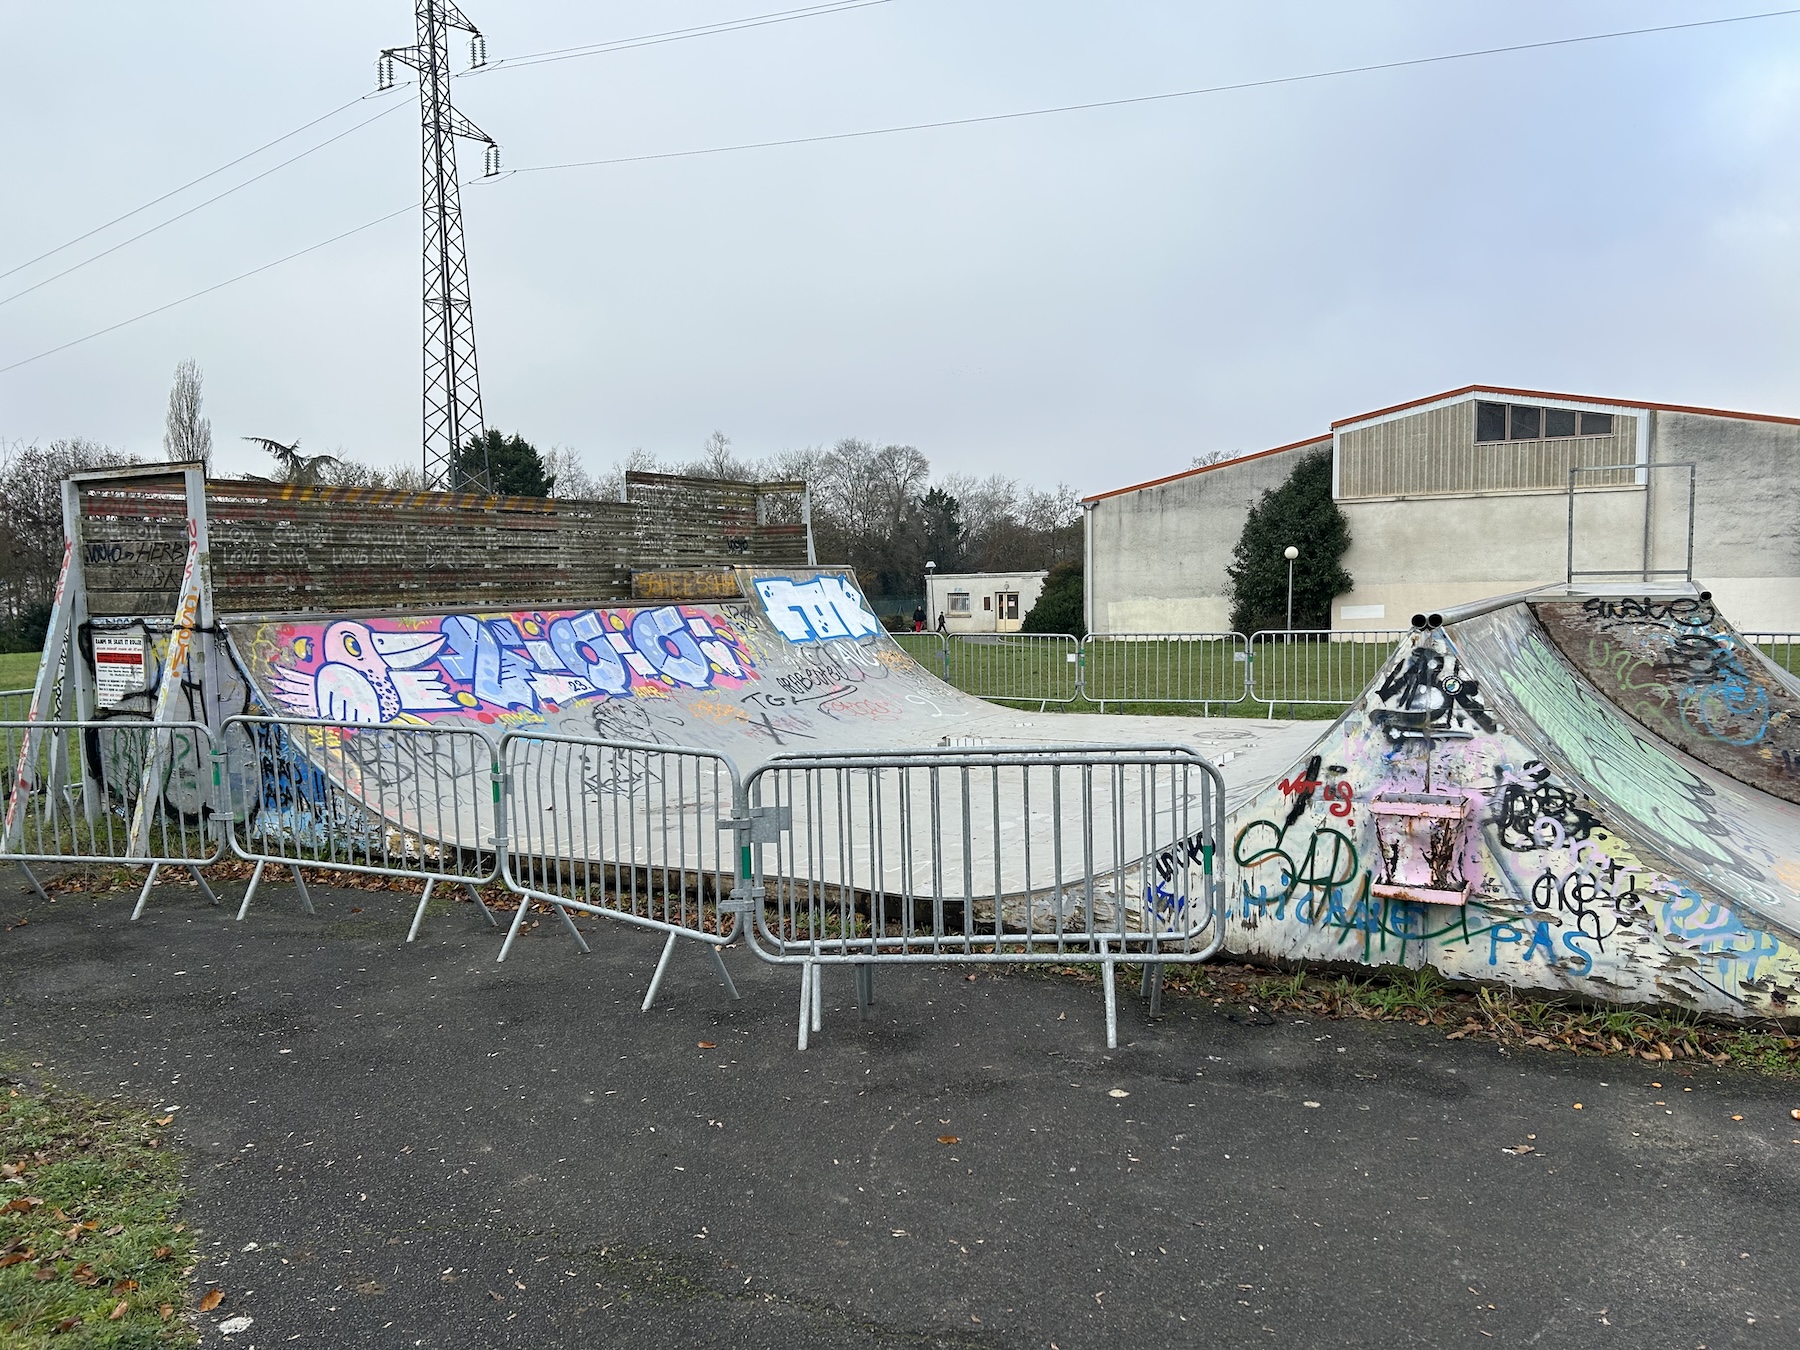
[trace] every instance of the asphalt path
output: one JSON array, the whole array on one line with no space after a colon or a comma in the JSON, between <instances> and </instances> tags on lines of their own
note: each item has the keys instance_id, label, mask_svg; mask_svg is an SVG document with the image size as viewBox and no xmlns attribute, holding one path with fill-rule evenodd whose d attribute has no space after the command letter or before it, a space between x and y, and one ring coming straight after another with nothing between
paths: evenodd
<instances>
[{"instance_id":1,"label":"asphalt path","mask_svg":"<svg viewBox=\"0 0 1800 1350\"><path fill-rule=\"evenodd\" d=\"M203 1254L196 1287L225 1291L202 1325L204 1345L482 1346L1298 1346L1795 1347L1800 1332L1800 1085L1704 1067L1499 1050L1409 1025L1301 1019L1172 998L1157 1021L1122 997L1119 1050L1106 1051L1098 987L1063 977L930 968L882 973L870 1022L858 1022L849 974L827 977L825 1027L805 1054L795 1051L798 974L727 951L743 999L729 1001L699 951L679 952L653 1012L637 1010L660 947L654 935L584 922L595 952L585 957L547 920L497 966L498 939L467 903L435 907L417 944L403 944L410 897L315 887L316 919L276 887L242 925L179 884L160 888L136 925L125 898L36 900L10 871L0 882L0 1050L15 1068L173 1112Z\"/></svg>"}]
</instances>

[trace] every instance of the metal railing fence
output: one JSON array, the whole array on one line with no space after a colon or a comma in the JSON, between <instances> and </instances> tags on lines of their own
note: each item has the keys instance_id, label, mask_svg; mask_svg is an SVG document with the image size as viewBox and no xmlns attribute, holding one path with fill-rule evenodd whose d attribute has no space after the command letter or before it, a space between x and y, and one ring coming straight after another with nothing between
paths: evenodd
<instances>
[{"instance_id":1,"label":"metal railing fence","mask_svg":"<svg viewBox=\"0 0 1800 1350\"><path fill-rule=\"evenodd\" d=\"M1240 633L1112 633L1087 636L1082 642L1080 668L1083 697L1104 707L1109 702L1202 704L1203 714L1214 704L1229 705L1241 702L1249 696L1249 640Z\"/></svg>"},{"instance_id":2,"label":"metal railing fence","mask_svg":"<svg viewBox=\"0 0 1800 1350\"><path fill-rule=\"evenodd\" d=\"M1223 817L1223 782L1216 768L1185 746L1142 746L781 756L757 769L746 782L740 898L753 913L747 940L764 960L802 966L800 1048L820 1023L819 968L839 964L858 966L858 1003L868 1004L875 965L898 962L1092 962L1102 967L1109 1045L1117 1043L1114 965L1121 960L1146 962L1146 991L1159 998L1161 964L1205 960L1223 940L1224 909L1214 862Z\"/></svg>"},{"instance_id":3,"label":"metal railing fence","mask_svg":"<svg viewBox=\"0 0 1800 1350\"><path fill-rule=\"evenodd\" d=\"M1047 704L1073 702L1080 694L1079 640L1067 634L944 634L944 668L941 678L956 688L980 698Z\"/></svg>"},{"instance_id":4,"label":"metal railing fence","mask_svg":"<svg viewBox=\"0 0 1800 1350\"><path fill-rule=\"evenodd\" d=\"M30 687L21 689L0 690L0 723L23 722L28 720L34 690Z\"/></svg>"},{"instance_id":5,"label":"metal railing fence","mask_svg":"<svg viewBox=\"0 0 1800 1350\"><path fill-rule=\"evenodd\" d=\"M651 1007L678 938L688 937L704 946L732 997L737 993L716 948L734 940L739 920L730 903L736 869L731 836L725 832L742 789L735 765L720 753L658 745L511 732L500 739L500 760L512 830L501 863L506 886L522 897L550 904L566 916L569 908L669 935L643 1005ZM498 959L504 960L518 933L527 905L522 903Z\"/></svg>"},{"instance_id":6,"label":"metal railing fence","mask_svg":"<svg viewBox=\"0 0 1800 1350\"><path fill-rule=\"evenodd\" d=\"M1800 633L1743 633L1743 637L1759 649L1764 656L1791 675L1800 676Z\"/></svg>"},{"instance_id":7,"label":"metal railing fence","mask_svg":"<svg viewBox=\"0 0 1800 1350\"><path fill-rule=\"evenodd\" d=\"M1268 705L1270 717L1277 703L1350 706L1401 645L1412 636L1411 630L1394 629L1361 631L1327 630L1269 630L1256 633L1249 640L1251 699Z\"/></svg>"},{"instance_id":8,"label":"metal railing fence","mask_svg":"<svg viewBox=\"0 0 1800 1350\"><path fill-rule=\"evenodd\" d=\"M150 865L133 917L139 915L163 865L190 868L209 898L215 898L197 869L217 861L224 847L213 819L212 769L213 743L205 726L193 722L152 724L142 718L122 716L104 719L0 722L0 860L20 864L37 887L29 863Z\"/></svg>"},{"instance_id":9,"label":"metal railing fence","mask_svg":"<svg viewBox=\"0 0 1800 1350\"><path fill-rule=\"evenodd\" d=\"M301 867L423 880L425 885L406 940L415 940L435 888L441 883L464 886L491 923L496 923L477 890L500 875L498 856L505 829L497 753L492 741L475 729L418 725L365 725L342 721L243 715L224 720L221 792L232 853L256 865L237 916L244 919L268 865L287 866L310 913Z\"/></svg>"},{"instance_id":10,"label":"metal railing fence","mask_svg":"<svg viewBox=\"0 0 1800 1350\"><path fill-rule=\"evenodd\" d=\"M940 679L948 679L947 634L931 631L927 632L903 632L890 634L898 646L922 666Z\"/></svg>"}]
</instances>

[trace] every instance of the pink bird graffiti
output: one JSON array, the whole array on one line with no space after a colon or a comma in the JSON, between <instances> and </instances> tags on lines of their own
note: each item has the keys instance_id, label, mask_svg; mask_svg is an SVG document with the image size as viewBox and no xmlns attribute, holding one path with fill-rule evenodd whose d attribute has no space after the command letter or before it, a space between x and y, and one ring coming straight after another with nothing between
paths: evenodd
<instances>
[{"instance_id":1,"label":"pink bird graffiti","mask_svg":"<svg viewBox=\"0 0 1800 1350\"><path fill-rule=\"evenodd\" d=\"M341 620L328 625L323 635L320 666L313 672L276 666L272 683L272 695L300 716L366 724L390 723L403 712L443 711L456 707L439 672L416 669L434 658L446 640L441 634L424 632L379 633L360 622Z\"/></svg>"}]
</instances>

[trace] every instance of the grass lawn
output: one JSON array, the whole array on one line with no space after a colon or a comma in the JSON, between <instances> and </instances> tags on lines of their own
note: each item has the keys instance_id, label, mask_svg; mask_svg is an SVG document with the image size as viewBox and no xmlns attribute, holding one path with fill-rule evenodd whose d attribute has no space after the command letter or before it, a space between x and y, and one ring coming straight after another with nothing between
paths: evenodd
<instances>
[{"instance_id":1,"label":"grass lawn","mask_svg":"<svg viewBox=\"0 0 1800 1350\"><path fill-rule=\"evenodd\" d=\"M98 1101L0 1072L0 1343L20 1350L62 1344L110 1347L189 1346L196 1340L185 1319L188 1273L194 1262L194 1239L176 1218L181 1198L179 1164L159 1136L173 1121L114 1101Z\"/></svg>"},{"instance_id":2,"label":"grass lawn","mask_svg":"<svg viewBox=\"0 0 1800 1350\"><path fill-rule=\"evenodd\" d=\"M31 687L35 681L40 658L38 653L0 653L0 690L22 689Z\"/></svg>"}]
</instances>

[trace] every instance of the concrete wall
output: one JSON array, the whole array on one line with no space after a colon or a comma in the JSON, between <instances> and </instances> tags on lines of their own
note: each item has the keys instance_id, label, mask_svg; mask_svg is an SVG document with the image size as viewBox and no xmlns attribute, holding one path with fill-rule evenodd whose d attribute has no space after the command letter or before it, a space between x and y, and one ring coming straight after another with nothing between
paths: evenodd
<instances>
[{"instance_id":1,"label":"concrete wall","mask_svg":"<svg viewBox=\"0 0 1800 1350\"><path fill-rule=\"evenodd\" d=\"M1690 460L1697 462L1695 579L1713 592L1723 613L1742 631L1800 632L1800 435L1800 426L1659 410L1652 420L1652 462L1673 463ZM1653 551L1660 565L1678 565L1685 548L1687 475L1683 470L1657 471L1659 502L1653 519Z\"/></svg>"},{"instance_id":2,"label":"concrete wall","mask_svg":"<svg viewBox=\"0 0 1800 1350\"><path fill-rule=\"evenodd\" d=\"M1330 444L1328 437L1314 442L1225 463L1146 488L1099 499L1087 510L1087 621L1092 632L1216 632L1230 629L1227 567L1248 509L1265 491L1282 485L1301 456Z\"/></svg>"},{"instance_id":3,"label":"concrete wall","mask_svg":"<svg viewBox=\"0 0 1800 1350\"><path fill-rule=\"evenodd\" d=\"M1333 627L1348 629L1406 628L1414 613L1440 611L1455 605L1562 581L1566 570L1567 493L1541 492L1341 502L1353 540L1343 562L1356 585L1333 603ZM1644 488L1590 490L1577 494L1577 568L1636 567L1641 553Z\"/></svg>"}]
</instances>

